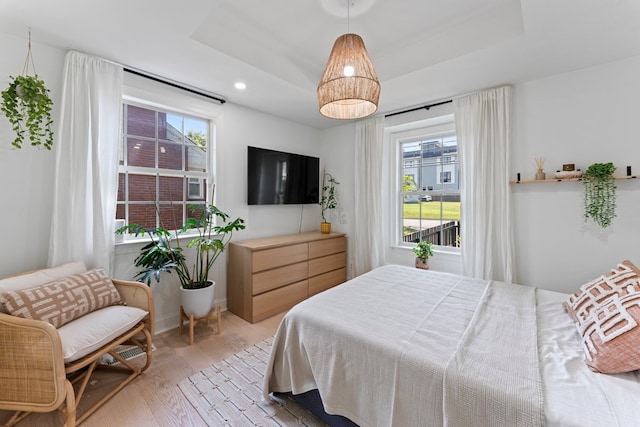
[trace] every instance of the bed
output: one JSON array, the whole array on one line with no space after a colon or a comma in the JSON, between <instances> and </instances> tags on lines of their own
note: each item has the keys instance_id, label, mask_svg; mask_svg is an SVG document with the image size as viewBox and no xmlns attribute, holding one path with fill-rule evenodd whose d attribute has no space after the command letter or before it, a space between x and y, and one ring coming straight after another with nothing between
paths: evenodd
<instances>
[{"instance_id":1,"label":"bed","mask_svg":"<svg viewBox=\"0 0 640 427\"><path fill-rule=\"evenodd\" d=\"M640 375L637 371L613 375L594 373L584 363L585 354L576 327L562 305L568 295L534 288L475 279L452 274L388 264L302 302L288 312L277 330L264 384L265 397L288 392L294 395L318 394L327 413L339 415L337 424L346 419L360 426L500 426L639 426Z\"/></svg>"}]
</instances>

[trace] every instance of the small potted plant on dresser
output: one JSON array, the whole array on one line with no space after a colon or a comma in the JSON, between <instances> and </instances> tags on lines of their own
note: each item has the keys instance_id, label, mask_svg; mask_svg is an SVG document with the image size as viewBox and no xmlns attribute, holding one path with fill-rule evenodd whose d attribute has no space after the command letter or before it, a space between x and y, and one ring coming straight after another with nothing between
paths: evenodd
<instances>
[{"instance_id":1,"label":"small potted plant on dresser","mask_svg":"<svg viewBox=\"0 0 640 427\"><path fill-rule=\"evenodd\" d=\"M415 267L421 269L429 269L429 258L434 255L433 250L433 244L425 241L421 241L412 249L416 256L415 263Z\"/></svg>"},{"instance_id":2,"label":"small potted plant on dresser","mask_svg":"<svg viewBox=\"0 0 640 427\"><path fill-rule=\"evenodd\" d=\"M339 183L332 175L325 171L323 172L322 187L322 192L320 201L322 221L321 224L321 233L328 234L331 232L331 223L327 219L328 211L337 208L336 187Z\"/></svg>"}]
</instances>

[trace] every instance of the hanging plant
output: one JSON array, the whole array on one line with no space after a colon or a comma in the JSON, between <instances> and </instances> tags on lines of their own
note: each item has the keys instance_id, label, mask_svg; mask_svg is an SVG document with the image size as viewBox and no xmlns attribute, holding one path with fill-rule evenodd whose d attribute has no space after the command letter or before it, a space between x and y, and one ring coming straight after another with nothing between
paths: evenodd
<instances>
[{"instance_id":1,"label":"hanging plant","mask_svg":"<svg viewBox=\"0 0 640 427\"><path fill-rule=\"evenodd\" d=\"M616 188L613 174L616 168L610 161L609 163L595 163L588 167L582 177L584 185L585 195L584 201L585 205L585 221L590 218L604 229L611 225L612 219L616 217L615 209L616 205Z\"/></svg>"},{"instance_id":2,"label":"hanging plant","mask_svg":"<svg viewBox=\"0 0 640 427\"><path fill-rule=\"evenodd\" d=\"M7 116L17 137L11 144L19 150L27 137L32 146L43 145L48 151L52 148L53 140L51 110L53 103L49 96L49 92L44 83L35 72L35 67L31 51L31 43L29 34L29 48L22 76L10 77L10 85L1 95L0 110ZM33 68L34 75L28 75L30 62Z\"/></svg>"}]
</instances>

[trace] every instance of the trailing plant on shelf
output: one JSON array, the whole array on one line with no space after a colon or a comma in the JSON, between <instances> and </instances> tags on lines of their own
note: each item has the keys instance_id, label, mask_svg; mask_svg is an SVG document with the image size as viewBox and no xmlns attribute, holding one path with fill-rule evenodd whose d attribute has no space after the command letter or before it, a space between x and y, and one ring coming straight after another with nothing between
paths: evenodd
<instances>
[{"instance_id":1,"label":"trailing plant on shelf","mask_svg":"<svg viewBox=\"0 0 640 427\"><path fill-rule=\"evenodd\" d=\"M10 76L10 83L8 88L1 93L0 109L8 119L16 136L15 140L11 143L15 148L20 149L27 138L32 146L43 145L46 149L50 150L53 144L53 139L51 111L53 103L49 96L49 92L44 83L35 72L31 50L31 43L29 34L29 49L22 76ZM29 75L29 62L33 67L34 75Z\"/></svg>"},{"instance_id":2,"label":"trailing plant on shelf","mask_svg":"<svg viewBox=\"0 0 640 427\"><path fill-rule=\"evenodd\" d=\"M159 282L161 273L176 271L181 285L185 289L198 289L210 286L208 276L215 262L228 245L232 237L233 231L245 229L244 220L237 218L231 221L229 215L223 212L213 204L205 205L189 205L191 217L186 220L182 228L173 232L161 227L157 228L146 228L136 224L131 224L120 228L116 232L121 234L130 233L136 236L146 235L151 239L150 243L142 247L138 256L135 260L135 266L143 268L134 278L150 286L152 278ZM189 248L195 248L195 262L190 266L184 254L184 247ZM198 234L189 240L185 247L181 246L180 234L194 231Z\"/></svg>"},{"instance_id":3,"label":"trailing plant on shelf","mask_svg":"<svg viewBox=\"0 0 640 427\"><path fill-rule=\"evenodd\" d=\"M612 219L616 217L615 209L616 207L616 187L613 175L616 168L611 162L607 163L595 163L589 166L583 174L582 178L585 192L584 199L585 212L584 210L585 221L591 219L603 228L606 228L611 225Z\"/></svg>"}]
</instances>

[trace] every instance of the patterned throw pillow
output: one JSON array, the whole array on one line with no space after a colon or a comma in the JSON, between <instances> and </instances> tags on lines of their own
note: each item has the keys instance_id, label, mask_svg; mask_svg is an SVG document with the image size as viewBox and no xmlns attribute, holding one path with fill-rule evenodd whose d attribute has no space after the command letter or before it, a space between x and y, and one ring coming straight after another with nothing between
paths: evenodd
<instances>
[{"instance_id":1,"label":"patterned throw pillow","mask_svg":"<svg viewBox=\"0 0 640 427\"><path fill-rule=\"evenodd\" d=\"M0 303L4 304L10 314L22 318L46 321L57 328L88 313L104 307L116 304L121 301L120 295L104 270L100 268L96 268L42 285L27 289L15 291L7 291L0 295Z\"/></svg>"},{"instance_id":2,"label":"patterned throw pillow","mask_svg":"<svg viewBox=\"0 0 640 427\"><path fill-rule=\"evenodd\" d=\"M563 305L574 321L579 325L588 319L592 311L614 295L624 296L630 293L640 292L640 271L630 260L626 260L621 263L607 276L601 276L594 280L580 287L578 291L570 296Z\"/></svg>"},{"instance_id":3,"label":"patterned throw pillow","mask_svg":"<svg viewBox=\"0 0 640 427\"><path fill-rule=\"evenodd\" d=\"M609 374L627 372L640 369L640 328L638 324L640 320L640 291L622 297L615 295L594 310L593 314L578 328L581 335L586 357L584 362L594 371Z\"/></svg>"},{"instance_id":4,"label":"patterned throw pillow","mask_svg":"<svg viewBox=\"0 0 640 427\"><path fill-rule=\"evenodd\" d=\"M585 351L585 362L593 371L610 374L626 372L640 369L640 352L638 348L640 341L640 285L640 270L629 261L625 260L607 276L602 276L584 285L563 304L575 322Z\"/></svg>"}]
</instances>

